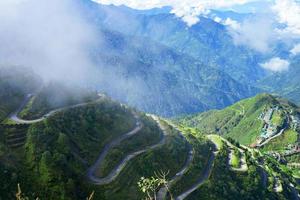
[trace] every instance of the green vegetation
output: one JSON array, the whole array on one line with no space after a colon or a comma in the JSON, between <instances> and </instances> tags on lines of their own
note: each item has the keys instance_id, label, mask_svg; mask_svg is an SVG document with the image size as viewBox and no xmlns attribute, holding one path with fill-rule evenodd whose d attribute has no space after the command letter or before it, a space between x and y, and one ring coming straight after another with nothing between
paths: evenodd
<instances>
[{"instance_id":1,"label":"green vegetation","mask_svg":"<svg viewBox=\"0 0 300 200\"><path fill-rule=\"evenodd\" d=\"M22 101L27 92L36 90L36 85L39 85L39 80L29 69L20 67L1 67L0 70L0 123L11 113L16 110Z\"/></svg>"},{"instance_id":2,"label":"green vegetation","mask_svg":"<svg viewBox=\"0 0 300 200\"><path fill-rule=\"evenodd\" d=\"M256 141L257 137L258 137L263 126L263 121L259 119L260 114L262 113L265 108L276 103L276 99L270 95L262 94L255 97L243 100L223 110L208 111L208 112L176 119L177 122L184 125L184 126L195 127L202 132L212 134L217 134L233 138L237 141L243 144L249 145Z\"/></svg>"},{"instance_id":3,"label":"green vegetation","mask_svg":"<svg viewBox=\"0 0 300 200\"><path fill-rule=\"evenodd\" d=\"M23 189L30 197L39 196L40 198L55 199L81 199L87 196L92 190L86 189L86 183L81 182L87 167L94 162L100 151L106 143L122 134L127 132L133 128L135 124L135 120L132 115L131 111L119 106L120 105L107 99L95 104L90 104L89 106L63 111L42 122L32 125L28 130L25 148L21 147L21 151L14 155L16 163L15 164L22 173L15 173L16 180L22 183L31 183ZM3 197L9 196L11 193L6 194ZM32 191L38 191L34 195Z\"/></svg>"},{"instance_id":4,"label":"green vegetation","mask_svg":"<svg viewBox=\"0 0 300 200\"><path fill-rule=\"evenodd\" d=\"M194 153L194 157L192 162L184 176L171 187L171 190L172 194L176 196L180 194L185 191L193 185L203 176L204 170L208 162L210 156L212 152L213 146L203 135L194 136L190 134L186 134L186 137L189 142L192 146Z\"/></svg>"},{"instance_id":5,"label":"green vegetation","mask_svg":"<svg viewBox=\"0 0 300 200\"><path fill-rule=\"evenodd\" d=\"M227 159L229 155L226 148L222 148L216 157L213 170L211 175L207 182L206 182L197 190L193 193L186 199L190 200L194 200L229 199L281 199L289 199L290 192L282 193L274 193L273 191L269 191L262 187L262 179L259 172L258 168L251 156L247 152L247 157L249 168L247 173L241 173L229 170L227 166Z\"/></svg>"},{"instance_id":6,"label":"green vegetation","mask_svg":"<svg viewBox=\"0 0 300 200\"><path fill-rule=\"evenodd\" d=\"M240 151L239 151L236 149L233 150L233 151L230 165L235 168L239 168L240 167L240 163L241 155Z\"/></svg>"},{"instance_id":7,"label":"green vegetation","mask_svg":"<svg viewBox=\"0 0 300 200\"><path fill-rule=\"evenodd\" d=\"M138 156L131 161L129 163L114 182L105 186L94 186L83 181L87 168L93 164L104 146L107 143L120 135L132 130L135 125L135 120L132 115L131 111L108 99L104 99L96 103L92 103L87 106L74 108L60 112L45 120L39 123L34 124L29 127L25 146L20 147L14 151L15 153L9 156L11 161L13 156L15 161L10 167L7 162L4 167L11 170L13 165L17 167L20 171L15 171L13 177L8 173L9 178L4 185L8 184L10 187L3 188L1 191L2 196L8 198L13 197L15 189L11 185L15 186L19 181L21 184L28 183L23 189L26 194L31 198L37 197L51 199L81 199L86 198L91 191L95 191L94 199L140 199L143 195L138 190L136 183L141 176L150 177L157 171L169 171L168 178L173 177L181 168L187 158L188 152L188 144L182 138L177 131L163 122L167 129L168 134L165 146L150 151ZM161 135L161 131L154 121L145 116L141 116L144 127L140 133L133 137L126 140L118 147L124 154L132 151L152 144L158 141ZM108 160L109 165L115 165L114 160ZM8 150L4 147L4 155Z\"/></svg>"},{"instance_id":8,"label":"green vegetation","mask_svg":"<svg viewBox=\"0 0 300 200\"><path fill-rule=\"evenodd\" d=\"M297 143L298 139L298 133L293 130L289 129L285 131L284 132L284 133L278 137L272 140L263 147L263 150L269 151L273 150L274 151L281 151L286 149L289 145L293 145L293 144Z\"/></svg>"},{"instance_id":9,"label":"green vegetation","mask_svg":"<svg viewBox=\"0 0 300 200\"><path fill-rule=\"evenodd\" d=\"M236 168L240 167L241 155L237 148L243 148L238 142L243 141L250 141L248 131L256 125L245 126L249 119L258 119L259 111L266 107L266 102L277 102L272 96L264 95L243 101L228 108L228 113L220 111L213 111L200 115L208 118L198 119L192 122L201 121L201 125L187 126L191 121L184 121L179 127L184 136L166 121L160 121L166 132L166 143L155 149L151 149L131 159L114 181L106 185L95 185L87 181L86 173L89 167L93 165L107 144L136 127L136 119L132 113L136 113L144 126L137 134L126 139L110 150L102 165L98 170L96 175L100 177L106 176L124 157L133 152L144 149L161 141L162 131L153 119L104 97L95 102L96 94L88 92L79 99L78 95L83 93L76 91L68 92L62 88L60 95L65 95L62 102L53 100L58 87L54 84L50 85L43 89L48 92L39 92L28 104L21 114L29 118L37 118L55 108L83 102L91 102L87 105L63 110L40 122L30 125L15 124L6 118L0 128L0 147L0 176L5 178L0 180L1 188L0 197L6 199L14 199L17 191L16 185L20 183L25 194L31 199L38 197L42 199L59 199L68 200L85 199L94 191L90 197L103 200L136 199L141 199L150 194L155 196L159 186L166 185L167 181L174 177L186 164L192 146L193 150L193 159L182 177L178 179L168 188L174 197L189 189L196 183L203 178L209 164L213 166L211 176L203 181L203 185L188 197L188 199L277 199L288 199L290 194L288 190L278 194L274 193L271 185L268 189L261 187L262 179L257 162L250 151L245 150L248 168L247 172L231 171L228 165L229 148L234 150L231 166ZM285 168L270 158L267 162L269 179L272 184L281 183L284 190L289 182L295 183L291 175L297 175L296 169ZM295 142L297 133L290 130L284 134L283 143ZM204 135L204 133L215 133L226 136L233 145L229 147L221 136L217 135ZM219 151L213 164L210 159L215 148L211 140L216 144ZM231 134L240 132L246 130L245 136L230 138ZM27 91L20 96L20 104ZM157 176L158 172L166 172L161 176ZM212 123L217 123L220 127L214 127ZM19 107L16 100L14 108ZM141 177L150 177L142 180ZM279 121L277 116L274 121ZM53 101L57 103L48 104ZM154 188L149 187L154 184Z\"/></svg>"},{"instance_id":10,"label":"green vegetation","mask_svg":"<svg viewBox=\"0 0 300 200\"><path fill-rule=\"evenodd\" d=\"M188 154L188 144L183 140L176 130L166 124L164 124L168 127L167 130L168 134L166 140L166 144L163 146L157 149L149 151L133 159L125 168L118 177L112 184L105 186L101 187L105 191L105 197L102 199L110 199L114 200L125 199L141 199L144 195L137 186L137 182L139 181L141 177L150 177L155 176L155 172L169 172L166 178L168 180L172 177L181 169L184 164ZM95 196L99 195L96 190Z\"/></svg>"},{"instance_id":11,"label":"green vegetation","mask_svg":"<svg viewBox=\"0 0 300 200\"><path fill-rule=\"evenodd\" d=\"M89 90L85 90L77 87L66 86L66 85L55 82L50 82L47 86L43 87L37 95L32 98L20 114L21 117L25 119L35 119L41 117L48 112L55 109L77 104L79 103L93 101L99 98L95 92L90 92Z\"/></svg>"},{"instance_id":12,"label":"green vegetation","mask_svg":"<svg viewBox=\"0 0 300 200\"><path fill-rule=\"evenodd\" d=\"M263 113L270 108L279 107L274 112L271 119L271 124L280 130L283 128L288 129L282 136L272 140L266 149L270 150L274 148L274 150L282 150L290 144L295 144L297 141L297 132L291 130L293 126L290 119L287 119L291 110L295 113L298 109L296 106L285 100L266 94L262 94L251 98L243 100L229 107L222 110L209 111L207 112L175 119L175 122L188 127L196 128L202 132L212 134L218 134L228 138L232 138L236 141L244 145L249 145L254 144L261 135L264 124L264 120L261 118Z\"/></svg>"},{"instance_id":13,"label":"green vegetation","mask_svg":"<svg viewBox=\"0 0 300 200\"><path fill-rule=\"evenodd\" d=\"M216 144L217 148L218 149L222 149L224 144L224 142L220 136L216 135L208 135L207 137L214 143Z\"/></svg>"},{"instance_id":14,"label":"green vegetation","mask_svg":"<svg viewBox=\"0 0 300 200\"><path fill-rule=\"evenodd\" d=\"M157 199L157 190L161 187L166 187L169 192L168 182L166 179L167 173L163 172L155 173L155 174L156 175L149 178L141 177L140 181L138 182L138 186L143 193L145 193L146 199L147 200Z\"/></svg>"},{"instance_id":15,"label":"green vegetation","mask_svg":"<svg viewBox=\"0 0 300 200\"><path fill-rule=\"evenodd\" d=\"M272 124L279 127L282 127L284 123L284 115L283 117L284 113L281 111L275 111L272 116L271 121Z\"/></svg>"},{"instance_id":16,"label":"green vegetation","mask_svg":"<svg viewBox=\"0 0 300 200\"><path fill-rule=\"evenodd\" d=\"M100 177L104 177L121 162L121 160L131 153L144 149L145 147L153 145L158 143L161 139L162 135L161 131L157 125L157 123L151 119L145 116L143 116L142 123L143 123L143 127L141 131L136 135L129 138L125 140L119 145L111 149L108 154L104 160L102 165L97 171L97 175Z\"/></svg>"}]
</instances>

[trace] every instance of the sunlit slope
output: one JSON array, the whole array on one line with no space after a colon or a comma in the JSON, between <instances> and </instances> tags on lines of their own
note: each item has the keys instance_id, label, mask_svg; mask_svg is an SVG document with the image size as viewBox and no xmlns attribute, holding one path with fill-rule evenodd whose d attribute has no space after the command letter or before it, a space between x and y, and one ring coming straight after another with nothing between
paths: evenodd
<instances>
[{"instance_id":1,"label":"sunlit slope","mask_svg":"<svg viewBox=\"0 0 300 200\"><path fill-rule=\"evenodd\" d=\"M278 133L283 129L285 134L292 135L291 131L296 129L299 113L299 109L295 105L283 100L267 94L262 94L251 98L243 100L223 110L215 110L200 114L181 118L178 121L185 125L197 128L201 131L207 133L214 133L233 138L243 144L249 145L253 144L253 145L260 141L261 137L267 138L272 135Z\"/></svg>"}]
</instances>

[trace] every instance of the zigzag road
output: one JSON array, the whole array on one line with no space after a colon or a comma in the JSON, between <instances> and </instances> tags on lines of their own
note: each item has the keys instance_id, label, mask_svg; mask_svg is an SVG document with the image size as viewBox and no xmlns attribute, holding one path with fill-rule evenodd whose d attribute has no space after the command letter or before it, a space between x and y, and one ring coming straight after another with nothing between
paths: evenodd
<instances>
[{"instance_id":1,"label":"zigzag road","mask_svg":"<svg viewBox=\"0 0 300 200\"><path fill-rule=\"evenodd\" d=\"M197 183L195 184L189 189L177 197L176 196L176 200L182 200L189 196L190 194L196 190L202 185L203 185L205 181L209 178L212 171L213 166L215 157L218 152L216 146L214 146L214 151L212 152L210 157L207 163L203 176L199 179Z\"/></svg>"},{"instance_id":2,"label":"zigzag road","mask_svg":"<svg viewBox=\"0 0 300 200\"><path fill-rule=\"evenodd\" d=\"M153 117L155 121L156 121L163 132L163 135L159 143L156 144L145 148L145 149L137 151L128 155L110 172L107 176L102 178L94 176L96 171L100 166L107 155L110 149L120 144L123 140L132 136L136 134L141 130L143 126L139 120L137 115L135 115L137 121L135 129L126 134L123 135L105 146L103 151L102 152L99 156L96 162L89 168L87 173L87 177L93 184L98 185L103 185L108 184L115 180L130 160L143 153L157 148L165 144L166 140L166 132L165 128L161 125L158 119L159 118Z\"/></svg>"},{"instance_id":3,"label":"zigzag road","mask_svg":"<svg viewBox=\"0 0 300 200\"><path fill-rule=\"evenodd\" d=\"M89 104L93 102L87 102L65 107L56 109L51 111L43 116L37 119L31 120L25 120L18 117L19 113L23 110L33 96L32 94L28 94L23 101L18 109L9 116L9 119L19 124L31 124L36 123L42 121L47 118L57 113L58 112L68 109L84 106L85 106ZM95 100L94 102L95 102L99 101L102 97L103 96L99 94L99 99Z\"/></svg>"},{"instance_id":4,"label":"zigzag road","mask_svg":"<svg viewBox=\"0 0 300 200\"><path fill-rule=\"evenodd\" d=\"M194 152L191 145L189 143L189 150L188 157L182 169L172 178L167 183L169 188L170 188L172 184L173 184L181 178L187 171L189 167L193 160L194 156ZM157 200L164 200L166 198L167 192L168 192L166 187L161 187L157 194Z\"/></svg>"}]
</instances>

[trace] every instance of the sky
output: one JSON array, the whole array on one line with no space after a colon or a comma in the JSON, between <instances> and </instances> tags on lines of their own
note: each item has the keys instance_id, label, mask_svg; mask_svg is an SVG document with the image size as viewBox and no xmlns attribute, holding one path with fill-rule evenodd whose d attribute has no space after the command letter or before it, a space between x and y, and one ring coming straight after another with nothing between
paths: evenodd
<instances>
[{"instance_id":1,"label":"sky","mask_svg":"<svg viewBox=\"0 0 300 200\"><path fill-rule=\"evenodd\" d=\"M86 47L91 45L96 41L97 37L93 29L84 19L79 12L79 8L69 0L0 0L0 64L7 65L12 63L15 65L29 66L33 67L36 72L46 79L74 79L78 80L86 75L92 66Z\"/></svg>"},{"instance_id":2,"label":"sky","mask_svg":"<svg viewBox=\"0 0 300 200\"><path fill-rule=\"evenodd\" d=\"M0 47L0 57L1 63L9 63L13 61L17 64L20 63L30 66L37 66L37 70L46 77L57 77L57 74L61 74L62 78L65 78L65 74L73 73L72 77L85 75L94 67L85 48L92 45L101 39L95 32L94 27L84 20L80 13L80 9L76 7L73 0L0 0L0 41L2 45ZM246 46L262 54L268 54L272 52L273 46L278 41L288 41L296 39L300 39L300 3L295 0L180 0L91 0L102 4L125 5L135 9L146 9L157 8L168 6L172 8L171 13L186 22L187 27L191 27L200 22L199 16L208 16L211 10L233 10L237 12L253 12L254 15L241 21L237 21L231 18L221 19L215 18L214 20L226 26L233 39L234 43L238 46ZM287 70L287 59L276 56L261 64L261 66L271 71L278 72ZM300 43L295 43L290 49L291 57L300 54ZM278 64L274 69L271 67L275 62ZM43 71L50 68L51 70ZM87 66L84 68L79 66Z\"/></svg>"},{"instance_id":3,"label":"sky","mask_svg":"<svg viewBox=\"0 0 300 200\"><path fill-rule=\"evenodd\" d=\"M230 18L222 19L216 16L213 20L226 26L236 45L244 45L260 53L265 54L271 53L277 41L289 41L297 39L300 39L300 4L298 0L91 0L101 4L118 6L123 5L136 9L141 9L141 10L168 6L172 8L171 12L186 23L189 28L200 22L199 16L209 16L211 10L231 10L240 13L251 13L252 15L242 21L236 21ZM261 66L271 71L277 72L286 71L289 65L288 61L278 57L274 57L265 63L261 63ZM290 53L294 56L300 53L300 44L294 44L294 46L290 47ZM270 67L274 64L274 68Z\"/></svg>"}]
</instances>

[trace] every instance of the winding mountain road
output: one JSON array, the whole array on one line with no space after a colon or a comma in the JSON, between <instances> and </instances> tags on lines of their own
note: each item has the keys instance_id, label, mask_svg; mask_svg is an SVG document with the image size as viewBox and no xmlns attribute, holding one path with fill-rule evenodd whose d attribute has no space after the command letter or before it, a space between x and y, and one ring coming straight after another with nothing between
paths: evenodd
<instances>
[{"instance_id":1,"label":"winding mountain road","mask_svg":"<svg viewBox=\"0 0 300 200\"><path fill-rule=\"evenodd\" d=\"M25 98L17 110L10 115L9 118L11 120L18 124L33 124L42 121L47 118L61 111L72 108L75 108L88 105L88 104L99 101L103 96L100 94L98 94L99 98L96 100L92 102L87 102L76 104L77 105L66 106L62 108L55 109L49 112L41 117L37 119L32 120L28 120L22 119L18 117L19 114L25 107L29 102L34 95L30 94L27 94Z\"/></svg>"},{"instance_id":2,"label":"winding mountain road","mask_svg":"<svg viewBox=\"0 0 300 200\"><path fill-rule=\"evenodd\" d=\"M157 117L153 117L154 119L158 124L160 128L163 132L163 135L159 143L156 144L151 146L146 147L145 149L134 152L128 155L110 172L107 176L102 178L98 177L96 177L95 173L98 168L100 167L108 153L110 149L120 144L123 140L132 136L136 134L141 130L143 126L141 122L139 120L137 115L135 115L136 120L137 118L136 127L131 131L123 135L105 146L103 151L102 152L99 156L96 162L89 168L87 173L87 177L93 184L98 185L103 185L108 184L115 180L130 160L143 153L157 148L165 144L166 140L166 129L162 126Z\"/></svg>"},{"instance_id":3,"label":"winding mountain road","mask_svg":"<svg viewBox=\"0 0 300 200\"><path fill-rule=\"evenodd\" d=\"M238 150L241 154L240 162L240 166L239 168L233 167L231 163L232 163L232 161L235 151L234 153L234 148L233 150L231 147L228 161L228 166L229 164L230 168L232 171L245 172L248 170L248 166L246 160L245 152L243 150L239 149Z\"/></svg>"},{"instance_id":4,"label":"winding mountain road","mask_svg":"<svg viewBox=\"0 0 300 200\"><path fill-rule=\"evenodd\" d=\"M203 176L189 189L175 198L177 200L182 200L189 196L190 194L196 190L202 185L203 185L206 180L210 177L213 167L215 156L216 156L218 152L216 146L217 145L214 145L214 149L207 163Z\"/></svg>"},{"instance_id":5,"label":"winding mountain road","mask_svg":"<svg viewBox=\"0 0 300 200\"><path fill-rule=\"evenodd\" d=\"M282 129L279 133L269 138L265 141L262 143L257 145L257 147L261 147L265 145L271 141L272 140L280 136L284 133L285 129Z\"/></svg>"},{"instance_id":6,"label":"winding mountain road","mask_svg":"<svg viewBox=\"0 0 300 200\"><path fill-rule=\"evenodd\" d=\"M182 168L178 173L167 182L169 188L170 188L172 184L173 184L181 178L187 171L193 160L194 156L194 151L191 145L189 143L189 151L188 156L183 167ZM166 197L168 192L166 187L165 186L161 188L160 189L157 194L157 200L164 200ZM180 133L182 134L181 131Z\"/></svg>"}]
</instances>

